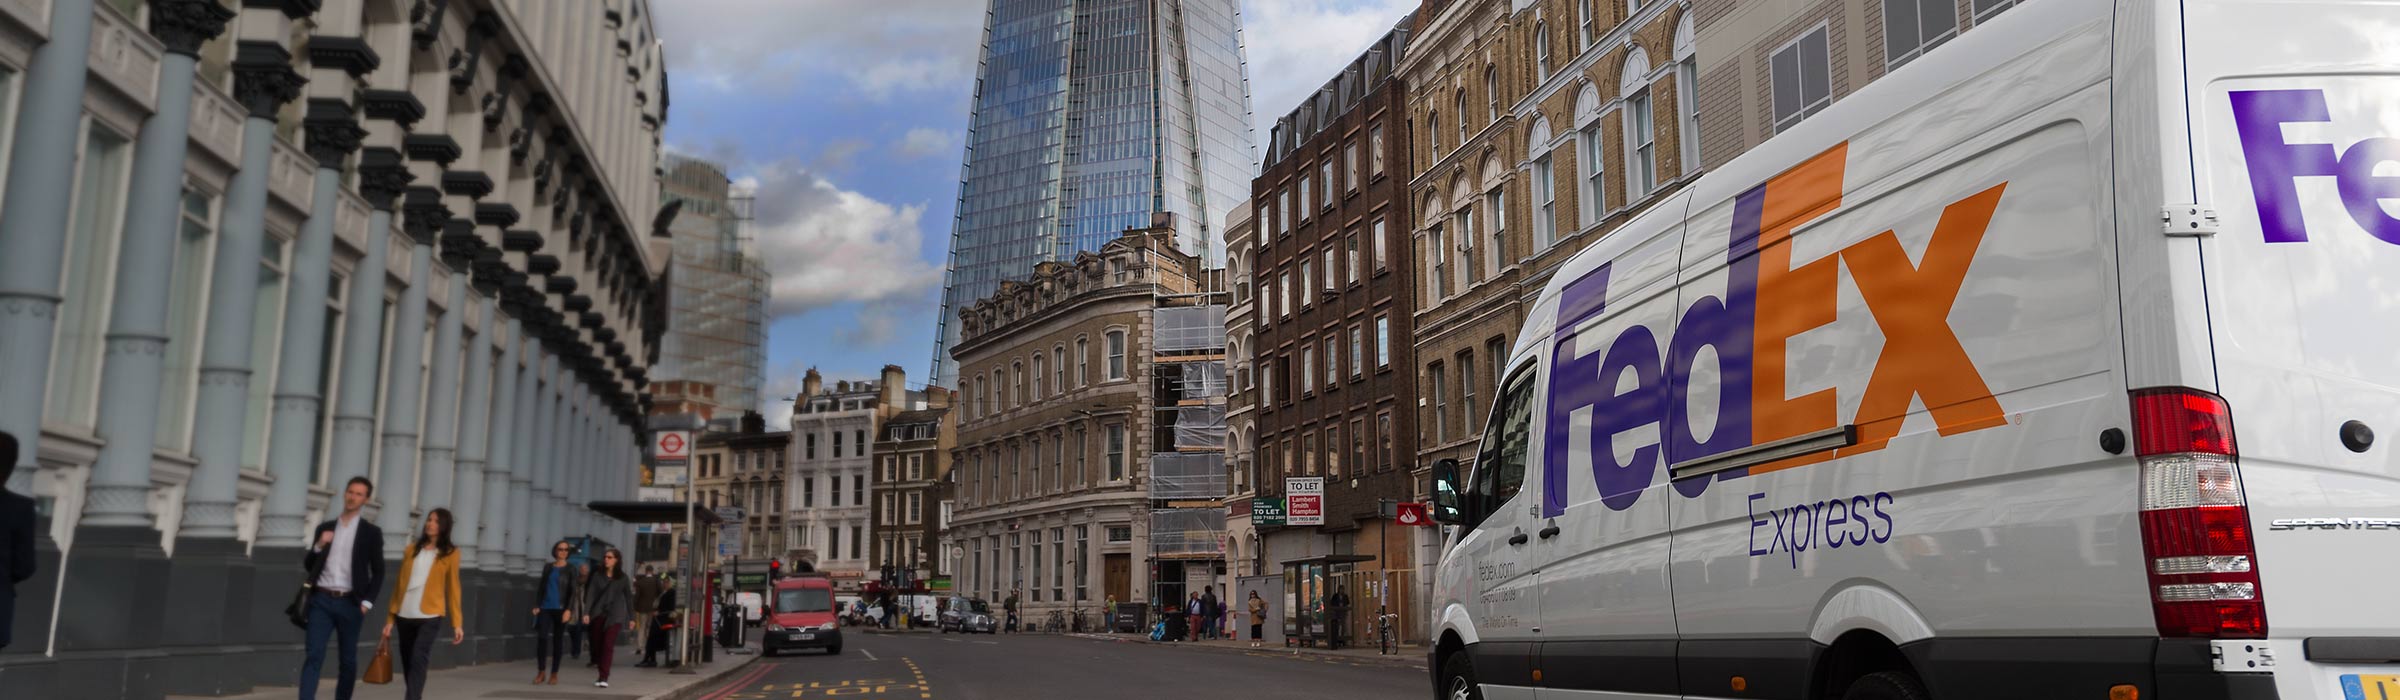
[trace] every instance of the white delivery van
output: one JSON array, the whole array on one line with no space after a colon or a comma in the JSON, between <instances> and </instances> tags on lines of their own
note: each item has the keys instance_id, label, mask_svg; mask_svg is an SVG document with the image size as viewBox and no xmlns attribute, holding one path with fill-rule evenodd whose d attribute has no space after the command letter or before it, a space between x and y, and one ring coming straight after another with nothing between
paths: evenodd
<instances>
[{"instance_id":1,"label":"white delivery van","mask_svg":"<svg viewBox=\"0 0 2400 700\"><path fill-rule=\"evenodd\" d=\"M2400 699L2400 364L2400 4L2360 0L2030 0L1986 22L1711 173L1567 262L1531 309L1475 462L1436 464L1437 517L1454 527L1431 597L1435 689L1446 698L2196 699Z\"/></svg>"}]
</instances>

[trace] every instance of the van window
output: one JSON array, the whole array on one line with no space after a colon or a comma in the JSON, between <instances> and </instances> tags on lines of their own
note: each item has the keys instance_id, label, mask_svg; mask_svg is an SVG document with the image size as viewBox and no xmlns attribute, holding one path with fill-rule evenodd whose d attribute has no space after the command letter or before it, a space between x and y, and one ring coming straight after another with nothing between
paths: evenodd
<instances>
[{"instance_id":1,"label":"van window","mask_svg":"<svg viewBox=\"0 0 2400 700\"><path fill-rule=\"evenodd\" d=\"M782 613L811 612L829 611L833 609L831 590L823 588L788 588L777 591L775 610Z\"/></svg>"},{"instance_id":2,"label":"van window","mask_svg":"<svg viewBox=\"0 0 2400 700\"><path fill-rule=\"evenodd\" d=\"M1509 379L1491 416L1468 490L1467 528L1471 529L1514 498L1523 486L1529 449L1534 377L1533 369L1529 366L1521 369Z\"/></svg>"}]
</instances>

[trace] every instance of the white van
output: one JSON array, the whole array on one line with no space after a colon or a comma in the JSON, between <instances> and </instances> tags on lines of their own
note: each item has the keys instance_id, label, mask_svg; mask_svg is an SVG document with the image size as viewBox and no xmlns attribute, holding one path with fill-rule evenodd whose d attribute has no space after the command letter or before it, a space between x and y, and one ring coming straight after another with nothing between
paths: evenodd
<instances>
[{"instance_id":1,"label":"white van","mask_svg":"<svg viewBox=\"0 0 2400 700\"><path fill-rule=\"evenodd\" d=\"M2400 434L2400 5L2359 0L2032 0L1949 42L1710 174L1565 264L1530 313L1471 474L1437 463L1437 517L1456 528L1432 596L1435 690L1446 698L2189 699L2193 698L2400 699Z\"/></svg>"}]
</instances>

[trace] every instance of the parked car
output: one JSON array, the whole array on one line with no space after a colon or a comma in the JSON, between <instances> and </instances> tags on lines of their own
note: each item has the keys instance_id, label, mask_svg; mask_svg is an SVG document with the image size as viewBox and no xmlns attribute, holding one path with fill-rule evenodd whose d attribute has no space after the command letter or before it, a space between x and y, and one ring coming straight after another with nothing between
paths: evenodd
<instances>
[{"instance_id":1,"label":"parked car","mask_svg":"<svg viewBox=\"0 0 2400 700\"><path fill-rule=\"evenodd\" d=\"M939 630L944 633L950 632L996 634L998 628L987 602L979 598L951 597L940 615Z\"/></svg>"},{"instance_id":2,"label":"parked car","mask_svg":"<svg viewBox=\"0 0 2400 700\"><path fill-rule=\"evenodd\" d=\"M769 657L788 649L823 649L832 654L840 654L842 646L840 625L837 621L831 579L820 576L800 576L775 582L772 590L774 595L763 632L762 643L763 653Z\"/></svg>"},{"instance_id":3,"label":"parked car","mask_svg":"<svg viewBox=\"0 0 2400 700\"><path fill-rule=\"evenodd\" d=\"M736 594L735 601L742 608L745 621L754 624L759 623L762 619L764 611L764 596L758 593L745 591Z\"/></svg>"}]
</instances>

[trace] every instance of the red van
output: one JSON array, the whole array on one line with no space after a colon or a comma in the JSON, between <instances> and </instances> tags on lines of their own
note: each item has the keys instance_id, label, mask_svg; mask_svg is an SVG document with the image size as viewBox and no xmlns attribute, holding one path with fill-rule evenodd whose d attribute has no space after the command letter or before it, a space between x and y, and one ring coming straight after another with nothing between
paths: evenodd
<instances>
[{"instance_id":1,"label":"red van","mask_svg":"<svg viewBox=\"0 0 2400 700\"><path fill-rule=\"evenodd\" d=\"M841 638L831 580L823 576L798 576L779 580L772 585L772 595L768 603L762 646L765 654L771 656L783 650L821 648L834 655L841 652Z\"/></svg>"}]
</instances>

